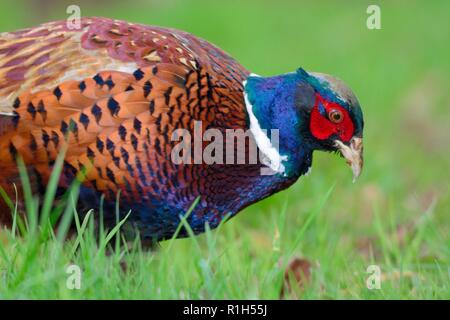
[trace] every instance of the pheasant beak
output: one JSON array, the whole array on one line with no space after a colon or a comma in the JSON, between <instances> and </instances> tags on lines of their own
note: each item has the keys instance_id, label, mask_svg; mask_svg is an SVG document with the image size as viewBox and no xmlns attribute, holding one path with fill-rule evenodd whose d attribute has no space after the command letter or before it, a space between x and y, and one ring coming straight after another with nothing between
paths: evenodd
<instances>
[{"instance_id":1,"label":"pheasant beak","mask_svg":"<svg viewBox=\"0 0 450 320\"><path fill-rule=\"evenodd\" d=\"M349 145L344 144L341 140L335 140L335 145L339 150L346 161L351 167L353 174L353 183L360 175L362 170L363 164L363 147L362 138L357 137L353 137L351 140Z\"/></svg>"}]
</instances>

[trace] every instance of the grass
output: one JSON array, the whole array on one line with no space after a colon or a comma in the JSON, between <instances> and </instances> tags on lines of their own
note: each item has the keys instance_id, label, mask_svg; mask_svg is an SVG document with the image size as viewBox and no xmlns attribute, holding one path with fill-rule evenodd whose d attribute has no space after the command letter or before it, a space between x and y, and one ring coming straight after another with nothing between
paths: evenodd
<instances>
[{"instance_id":1,"label":"grass","mask_svg":"<svg viewBox=\"0 0 450 320\"><path fill-rule=\"evenodd\" d=\"M102 230L98 233L94 232L93 212L88 213L82 221L78 219L72 202L68 205L56 231L49 227L51 219L37 221L37 209L38 201L27 192L28 220L17 224L24 227L3 231L0 249L0 268L2 274L1 299L31 298L71 299L82 298L111 299L278 299L283 282L283 276L288 262L294 257L305 257L312 262L312 276L302 288L294 288L292 294L297 290L305 299L326 298L338 299L345 298L365 299L378 298L448 298L448 261L438 259L449 249L438 234L432 218L434 207L430 207L406 235L408 244L403 246L398 238L397 222L392 211L387 214L388 220L383 220L377 207L371 231L371 245L359 248L352 243L353 237L346 237L346 226L334 224L327 216L327 209L336 191L335 186L330 186L328 191L306 210L301 210L297 224L287 224L288 205L266 215L269 220L263 232L256 229L242 230L243 226L233 222L220 225L217 231L207 231L204 235L181 240L174 239L164 242L157 251L142 251L138 239L127 245L117 241L121 223L111 231ZM382 271L382 286L380 290L368 290L366 286L366 270L369 265L379 265ZM71 290L67 283L71 277L69 266L76 264L82 271L80 290ZM75 212L76 234L66 240L67 223ZM52 191L59 176L55 175L49 186ZM70 198L76 199L77 188L70 190ZM430 252L424 257L420 250L425 246Z\"/></svg>"},{"instance_id":2,"label":"grass","mask_svg":"<svg viewBox=\"0 0 450 320\"><path fill-rule=\"evenodd\" d=\"M138 241L121 247L113 236L118 230L94 235L92 218L100 212L93 210L90 218L79 221L77 234L68 240L63 240L74 206L57 211L47 204L39 222L36 201L30 194L27 202L28 224L18 221L14 230L0 230L0 298L129 299L187 299L279 299L287 264L295 258L305 259L311 263L311 277L296 291L285 298L321 299L448 299L450 295L450 189L449 131L450 127L449 83L450 29L447 17L450 7L447 1L419 2L379 2L382 12L382 30L365 29L367 2L342 3L330 1L315 3L280 1L235 1L223 2L190 0L164 3L143 1L127 4L126 11L121 3L108 2L94 7L86 2L81 2L82 14L108 16L150 24L157 24L184 29L218 44L254 72L267 75L291 71L300 66L337 75L346 80L358 95L365 115L365 168L359 180L352 185L350 171L341 159L330 154L315 153L312 175L303 178L288 190L253 205L219 228L197 237L163 242L157 251L141 251ZM0 3L0 29L5 31L65 16L65 6L62 1L55 7L29 15L30 1L18 1ZM82 270L81 290L67 289L67 266L77 264ZM367 269L372 264L381 268L381 290L369 290L366 285ZM64 223L55 233L48 226L54 214L62 214ZM49 204L53 193L49 185L48 197L40 200ZM76 198L76 187L69 192Z\"/></svg>"}]
</instances>

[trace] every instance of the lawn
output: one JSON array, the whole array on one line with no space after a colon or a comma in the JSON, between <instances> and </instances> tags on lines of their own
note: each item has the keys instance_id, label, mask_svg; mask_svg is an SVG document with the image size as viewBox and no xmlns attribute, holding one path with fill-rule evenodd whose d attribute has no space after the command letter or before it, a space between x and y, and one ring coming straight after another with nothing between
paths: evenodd
<instances>
[{"instance_id":1,"label":"lawn","mask_svg":"<svg viewBox=\"0 0 450 320\"><path fill-rule=\"evenodd\" d=\"M117 1L78 1L84 16L103 16L182 29L213 42L228 52L250 70L260 75L273 75L292 71L299 67L333 74L345 80L358 96L365 116L365 167L362 175L353 185L350 171L343 159L332 154L315 153L312 173L288 189L250 207L217 229L193 238L166 241L153 251L141 250L138 242L123 246L107 233L95 238L90 219L78 222L78 233L64 241L64 227L53 234L44 222L39 227L33 200L29 200L29 223L20 237L17 230L0 230L0 299L32 298L37 299L248 299L450 299L450 293L450 42L449 1L320 1L153 1L129 2ZM8 31L50 20L67 18L64 0L56 3L16 0L0 3L0 31ZM382 30L369 30L366 26L367 6L374 3L380 4ZM381 272L379 289L366 285L374 274L370 266ZM78 266L81 273L80 289L72 277L78 270L71 265ZM289 285L284 282L285 271L292 269Z\"/></svg>"}]
</instances>

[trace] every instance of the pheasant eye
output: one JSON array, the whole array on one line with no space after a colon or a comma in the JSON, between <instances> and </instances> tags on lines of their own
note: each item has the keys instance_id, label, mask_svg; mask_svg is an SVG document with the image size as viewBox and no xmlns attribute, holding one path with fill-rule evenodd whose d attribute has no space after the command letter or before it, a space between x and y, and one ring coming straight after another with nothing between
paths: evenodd
<instances>
[{"instance_id":1,"label":"pheasant eye","mask_svg":"<svg viewBox=\"0 0 450 320\"><path fill-rule=\"evenodd\" d=\"M343 119L343 115L341 111L340 110L332 109L328 114L329 119L334 123L340 123Z\"/></svg>"}]
</instances>

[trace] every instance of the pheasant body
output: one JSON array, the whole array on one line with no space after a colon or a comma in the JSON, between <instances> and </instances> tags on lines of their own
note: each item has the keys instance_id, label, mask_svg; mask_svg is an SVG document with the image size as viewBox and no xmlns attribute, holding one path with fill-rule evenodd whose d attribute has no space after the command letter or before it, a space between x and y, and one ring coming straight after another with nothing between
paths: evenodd
<instances>
[{"instance_id":1,"label":"pheasant body","mask_svg":"<svg viewBox=\"0 0 450 320\"><path fill-rule=\"evenodd\" d=\"M250 79L248 71L226 53L207 42L182 31L149 26L102 18L84 18L79 30L70 30L64 22L52 22L33 28L0 35L0 185L14 199L14 184L21 186L15 158L20 156L26 165L34 191L42 196L58 155L64 148L65 156L59 187L62 193L78 175L82 175L79 205L80 213L99 206L103 196L105 220L113 224L115 220L115 206L118 198L121 216L132 210L128 221L139 230L144 238L163 239L172 236L180 222L180 218L198 197L199 202L187 220L195 233L203 232L207 222L214 229L227 214L234 215L244 207L289 186L310 167L314 144L303 137L289 139L289 150L296 147L300 151L290 157L290 174L260 175L263 164L260 160L252 164L185 163L177 164L171 161L171 154L176 144L172 137L177 128L194 132L195 121L202 121L202 132L212 128L217 129L224 134L227 129L249 129L251 125L245 102L246 81ZM0 200L0 218L8 223L9 214L4 201ZM291 88L294 82L289 83L283 79L276 82L279 88ZM287 132L299 126L300 122L294 124ZM184 228L179 236L187 235Z\"/></svg>"}]
</instances>

